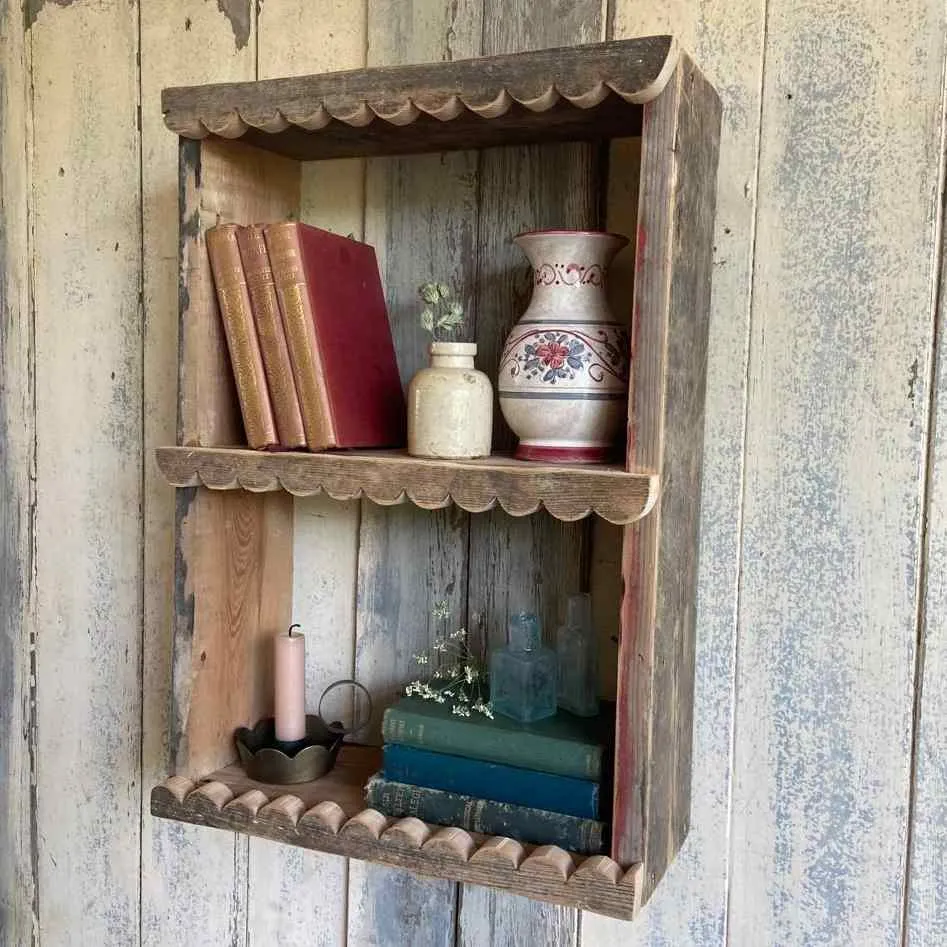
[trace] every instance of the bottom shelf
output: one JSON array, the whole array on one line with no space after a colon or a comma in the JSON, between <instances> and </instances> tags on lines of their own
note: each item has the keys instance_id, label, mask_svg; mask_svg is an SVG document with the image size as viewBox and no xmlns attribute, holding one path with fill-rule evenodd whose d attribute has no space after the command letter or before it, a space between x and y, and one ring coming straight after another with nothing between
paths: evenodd
<instances>
[{"instance_id":1,"label":"bottom shelf","mask_svg":"<svg viewBox=\"0 0 947 947\"><path fill-rule=\"evenodd\" d=\"M380 748L348 745L341 750L335 768L321 780L290 786L273 786L250 780L239 765L229 766L196 783L176 775L151 791L151 811L154 816L235 831L302 847L407 869L419 875L501 888L512 893L625 919L634 915L636 866L625 871L607 855L583 856L552 846L531 846L506 838L478 835L459 828L428 825L415 818L392 819L364 805L363 786L381 764Z\"/></svg>"}]
</instances>

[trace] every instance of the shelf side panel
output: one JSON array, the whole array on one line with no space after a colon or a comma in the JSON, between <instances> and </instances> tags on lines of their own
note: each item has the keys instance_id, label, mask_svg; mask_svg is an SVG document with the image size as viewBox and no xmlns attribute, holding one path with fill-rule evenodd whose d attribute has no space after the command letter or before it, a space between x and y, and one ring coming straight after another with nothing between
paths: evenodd
<instances>
[{"instance_id":1,"label":"shelf side panel","mask_svg":"<svg viewBox=\"0 0 947 947\"><path fill-rule=\"evenodd\" d=\"M661 494L653 514L625 532L623 563L622 639L620 656L615 819L612 855L621 863L643 862L637 898L644 903L682 844L689 821L694 670L695 608L706 363L720 113L719 99L687 56L682 55L677 71L660 97L645 107L633 330L633 380L630 396L628 466L660 473Z\"/></svg>"},{"instance_id":2,"label":"shelf side panel","mask_svg":"<svg viewBox=\"0 0 947 947\"><path fill-rule=\"evenodd\" d=\"M180 247L180 330L178 444L193 446L241 445L246 443L205 243L205 231L221 222L251 223L281 220L298 216L300 200L300 164L239 143L212 139L198 143L181 139L179 157Z\"/></svg>"},{"instance_id":3,"label":"shelf side panel","mask_svg":"<svg viewBox=\"0 0 947 947\"><path fill-rule=\"evenodd\" d=\"M272 637L289 626L292 594L292 497L282 493L255 495L241 491L215 493L200 487L178 490L175 529L176 536L171 731L171 753L176 773L192 777L231 763L235 756L232 732L240 725L252 726L261 716L272 714Z\"/></svg>"},{"instance_id":4,"label":"shelf side panel","mask_svg":"<svg viewBox=\"0 0 947 947\"><path fill-rule=\"evenodd\" d=\"M271 711L271 635L289 625L292 593L292 497L285 494L258 496L239 492L220 494L198 487L178 492L175 525L175 604L173 638L171 748L177 773L194 774L227 764L234 757L232 730ZM245 442L205 244L205 230L221 222L250 223L298 215L301 175L297 163L238 143L215 141L181 142L179 168L181 260L178 443L210 446Z\"/></svg>"}]
</instances>

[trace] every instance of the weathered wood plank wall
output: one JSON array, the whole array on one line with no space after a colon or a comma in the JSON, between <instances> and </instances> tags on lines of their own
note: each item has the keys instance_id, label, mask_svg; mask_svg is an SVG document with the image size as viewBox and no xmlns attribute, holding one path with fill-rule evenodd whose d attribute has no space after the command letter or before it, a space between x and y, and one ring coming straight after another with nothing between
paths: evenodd
<instances>
[{"instance_id":1,"label":"weathered wood plank wall","mask_svg":"<svg viewBox=\"0 0 947 947\"><path fill-rule=\"evenodd\" d=\"M34 769L36 744L33 664L35 625L35 591L33 583L35 488L35 411L33 317L30 295L29 238L30 164L29 39L23 30L19 5L12 2L0 3L0 846L5 866L0 876L0 940L13 944L28 943L34 930L37 889L37 850Z\"/></svg>"},{"instance_id":2,"label":"weathered wood plank wall","mask_svg":"<svg viewBox=\"0 0 947 947\"><path fill-rule=\"evenodd\" d=\"M0 944L437 944L676 945L941 944L947 912L942 882L947 706L944 699L946 393L942 360L933 386L943 179L945 10L925 0L893 13L886 4L774 0L524 5L518 19L504 5L423 0L231 0L75 1L0 3L0 655ZM157 479L150 448L173 440L177 293L176 139L161 124L157 92L166 84L272 76L668 31L678 34L725 100L708 386L691 835L640 920L632 925L303 852L150 819L142 792L166 770L173 496ZM503 521L309 501L296 503L294 614L310 628L310 697L351 670L385 687L430 633L423 603L413 617L419 636L386 651L389 633L372 607L381 592L407 603L411 577L393 573L390 555L437 556L427 593L454 601L458 616L507 610L485 574L467 573L467 536L494 550L545 542L545 533L514 538ZM302 217L377 242L397 318L409 320L419 263L473 285L485 252L520 212L485 197L485 179L544 180L543 162L515 164L500 153L406 162L346 162L309 169L304 177ZM588 219L580 173L570 206L531 196L521 214ZM493 307L510 293L485 281L470 302ZM614 562L608 535L597 531L591 562ZM417 363L421 343L406 320L402 333ZM397 244L418 248L412 262L386 251ZM315 617L329 612L337 619L331 640ZM394 538L392 515L411 527L407 540ZM449 240L419 230L424 213Z\"/></svg>"},{"instance_id":3,"label":"weathered wood plank wall","mask_svg":"<svg viewBox=\"0 0 947 947\"><path fill-rule=\"evenodd\" d=\"M36 862L40 936L51 944L106 943L139 927L142 581L141 488L143 467L140 146L138 123L138 10L129 3L40 8L30 26L32 113L31 179L32 286L35 372L35 722ZM110 122L97 121L104 106Z\"/></svg>"},{"instance_id":4,"label":"weathered wood plank wall","mask_svg":"<svg viewBox=\"0 0 947 947\"><path fill-rule=\"evenodd\" d=\"M174 442L177 422L177 320L170 317L178 310L178 143L166 134L159 106L161 89L172 82L252 79L255 74L255 44L221 14L199 1L162 0L141 7L141 115L143 259L145 427L144 533L145 563L143 661L142 782L147 788L170 764L168 738L170 701L174 496L165 489L151 456L155 446ZM141 943L150 947L185 942L200 946L235 942L245 927L248 841L237 837L205 840L190 827L150 819L147 793L143 793L141 874L142 896ZM188 910L196 885L201 891L202 911Z\"/></svg>"},{"instance_id":5,"label":"weathered wood plank wall","mask_svg":"<svg viewBox=\"0 0 947 947\"><path fill-rule=\"evenodd\" d=\"M933 333L932 291L937 255L945 41L944 5L918 0L902 6L896 15L861 3L769 0L767 14L748 405L731 833L730 936L735 943L892 944L901 936L910 810L917 620Z\"/></svg>"}]
</instances>

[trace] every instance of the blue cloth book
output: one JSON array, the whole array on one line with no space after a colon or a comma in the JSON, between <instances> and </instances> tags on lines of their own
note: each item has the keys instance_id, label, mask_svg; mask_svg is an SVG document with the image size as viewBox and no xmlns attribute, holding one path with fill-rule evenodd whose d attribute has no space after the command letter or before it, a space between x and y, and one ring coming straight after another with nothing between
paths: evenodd
<instances>
[{"instance_id":1,"label":"blue cloth book","mask_svg":"<svg viewBox=\"0 0 947 947\"><path fill-rule=\"evenodd\" d=\"M533 808L513 805L387 780L379 773L372 777L366 785L366 801L369 806L394 818L413 816L425 822L454 826L473 832L510 838L538 845L556 845L566 850L581 854L599 854L606 843L606 825L601 822Z\"/></svg>"},{"instance_id":2,"label":"blue cloth book","mask_svg":"<svg viewBox=\"0 0 947 947\"><path fill-rule=\"evenodd\" d=\"M596 782L431 751L395 744L387 744L384 749L384 777L388 780L461 794L481 799L528 807L590 819L599 818L599 786Z\"/></svg>"}]
</instances>

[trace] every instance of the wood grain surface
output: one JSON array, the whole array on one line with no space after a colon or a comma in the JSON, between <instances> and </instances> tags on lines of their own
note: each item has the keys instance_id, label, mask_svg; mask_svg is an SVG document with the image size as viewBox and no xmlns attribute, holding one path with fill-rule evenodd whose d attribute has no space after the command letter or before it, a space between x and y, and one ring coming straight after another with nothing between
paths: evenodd
<instances>
[{"instance_id":1,"label":"wood grain surface","mask_svg":"<svg viewBox=\"0 0 947 947\"><path fill-rule=\"evenodd\" d=\"M359 503L340 503L323 496L294 500L292 620L301 624L306 638L306 706L314 713L324 688L334 680L353 677L355 645L355 583L358 548ZM252 944L291 944L299 940L322 947L346 943L348 861L339 856L315 852L257 837L250 841L248 877L248 938ZM285 0L259 7L257 61L259 79L313 71L363 66L365 51L364 4L335 0ZM364 212L364 169L362 161L318 162L301 167L299 219L338 233L361 235ZM300 23L319 22L319 42L313 43L311 30L299 28ZM327 710L347 711L346 702L329 701Z\"/></svg>"},{"instance_id":2,"label":"wood grain surface","mask_svg":"<svg viewBox=\"0 0 947 947\"><path fill-rule=\"evenodd\" d=\"M449 37L450 55L438 63L381 68L373 58L374 69L279 79L257 84L237 84L167 89L161 98L168 128L188 138L236 138L298 158L325 158L438 151L532 142L540 138L583 139L635 134L640 125L640 114L634 106L651 100L660 93L675 64L676 48L668 35L576 48L570 45L589 35L599 39L602 32L600 7L595 10L600 29L576 33L566 28L578 15L530 21L529 36L516 46L545 46L553 35L568 46L531 52L512 51L476 65L452 57L463 46L461 33ZM484 33L485 50L510 47L490 41L503 33L514 39L509 26L517 21L509 9L486 24L494 33ZM407 135L400 129L412 125Z\"/></svg>"},{"instance_id":3,"label":"wood grain surface","mask_svg":"<svg viewBox=\"0 0 947 947\"><path fill-rule=\"evenodd\" d=\"M0 850L6 853L6 866L0 878L0 941L29 944L38 910L37 819L34 771L37 744L34 661L36 628L33 560L35 535L35 354L32 344L34 316L30 295L29 188L30 163L25 145L30 119L28 41L21 28L21 12L17 3L0 3L0 187L0 382L0 601L0 719L4 728L0 758Z\"/></svg>"},{"instance_id":4,"label":"wood grain surface","mask_svg":"<svg viewBox=\"0 0 947 947\"><path fill-rule=\"evenodd\" d=\"M570 522L595 514L615 524L631 523L648 514L657 500L657 476L629 472L614 465L553 465L514 460L504 455L469 461L430 460L412 457L401 451L354 451L314 454L217 448L158 448L157 462L167 481L175 487L206 486L215 490L284 491L300 497L323 493L335 500L367 499L386 507L409 501L424 510L442 509L453 503L469 512L484 512L499 506L503 512L493 520L507 525L510 517L523 517L545 508L556 519Z\"/></svg>"},{"instance_id":5,"label":"wood grain surface","mask_svg":"<svg viewBox=\"0 0 947 947\"><path fill-rule=\"evenodd\" d=\"M655 515L625 533L622 570L624 580L619 668L614 807L613 852L621 862L644 861L639 895L646 900L681 846L689 825L699 503L703 438L705 378L712 263L712 243L720 116L718 96L684 53L663 95L646 107L646 134L642 139L641 184L632 341L633 379L630 388L628 463L632 468L648 465L659 470L664 489Z\"/></svg>"},{"instance_id":6,"label":"wood grain surface","mask_svg":"<svg viewBox=\"0 0 947 947\"><path fill-rule=\"evenodd\" d=\"M211 774L197 783L175 775L151 792L153 815L241 832L293 845L370 861L385 881L405 889L406 877L386 874L383 864L433 878L448 877L485 885L558 904L583 907L619 917L632 916L636 870L624 872L607 856L582 857L552 846L528 846L514 841L424 823L415 818L393 819L365 806L362 786L380 763L380 751L373 747L348 746L341 751L337 765L324 779L288 787L276 787L248 780L241 766L233 766ZM520 920L528 920L534 931L541 922L552 937L574 928L574 919L549 910L539 913L540 904L513 902L512 907L529 908ZM478 927L471 924L465 937L470 944ZM439 936L444 933L428 929L430 935Z\"/></svg>"},{"instance_id":7,"label":"wood grain surface","mask_svg":"<svg viewBox=\"0 0 947 947\"><path fill-rule=\"evenodd\" d=\"M583 144L493 148L480 152L479 183L478 271L475 304L479 364L491 372L498 364L507 335L528 306L531 289L529 262L511 240L518 232L546 228L596 229L601 226L604 168L600 146ZM508 617L515 611L534 611L541 617L547 642L554 642L556 629L564 619L567 596L589 589L591 523L561 523L544 514L516 520L497 510L471 518L468 605L481 633L494 648L506 644ZM536 941L566 945L575 944L577 918L575 910L535 904L497 890L466 887L461 891L458 940L468 946L499 944L519 930L529 930ZM532 17L524 4L485 2L481 53L487 56L604 39L602 4L591 0L573 3L556 17ZM494 421L494 449L510 450L516 444L495 400Z\"/></svg>"},{"instance_id":8,"label":"wood grain surface","mask_svg":"<svg viewBox=\"0 0 947 947\"><path fill-rule=\"evenodd\" d=\"M371 688L379 705L389 703L418 671L413 655L428 648L438 630L430 612L436 601L447 601L455 626L467 625L468 516L456 507L430 512L407 506L384 508L362 503L357 592L356 676ZM427 360L427 341L418 324L418 285L429 278L452 283L468 302L476 277L477 156L469 151L407 159L374 159L367 161L365 239L377 248L398 362L404 384ZM389 869L352 863L350 871L348 940L366 944L413 943L421 947L453 944L456 921L456 884L402 877ZM369 5L367 13L368 66L388 66L473 55L478 53L482 11L478 5L430 6L401 1ZM379 717L368 734L378 740Z\"/></svg>"},{"instance_id":9,"label":"wood grain surface","mask_svg":"<svg viewBox=\"0 0 947 947\"><path fill-rule=\"evenodd\" d=\"M701 522L692 827L682 851L634 924L582 911L580 936L586 945L939 944L945 911L940 882L943 702L939 699L942 423L933 429L927 561L919 555L927 404L930 388L941 138L944 11L936 4L771 4L616 0L606 8L613 36L674 33L717 88L725 104L710 343ZM356 900L363 919L350 925L347 906L315 932L309 905L294 905L283 922L262 919L275 909L273 890L257 872L250 916L244 837L144 816L140 924L135 916L140 784L131 747L112 738L137 740L144 689L143 772L162 772L169 630L171 495L145 454L145 569L114 543L128 522L111 514L98 588L125 606L144 593L145 628L143 680L134 671L141 629L110 609L107 634L93 621L80 569L91 539L104 537L50 503L63 485L61 458L93 458L81 497L69 495L75 518L104 482L114 511L133 511L139 496L116 493L114 477L133 479L136 459L116 464L120 448L83 439L104 418L121 432L143 415L139 389L77 384L93 350L101 381L109 380L114 349L136 350L135 288L144 273L145 437L149 445L171 443L171 414L150 408L173 390L177 239L175 138L161 128L158 90L166 84L251 79L272 50L294 48L315 61L345 42L335 22L311 38L330 1L271 0L260 14L284 25L260 36L249 0L128 5L33 1L2 7L2 307L2 515L28 513L1 547L4 594L14 576L28 596L4 598L0 698L4 735L4 850L18 837L14 868L1 879L0 942L234 944L286 942L422 944L432 914L407 873L383 868L406 921L390 928L372 895ZM438 926L441 943L522 943L532 932L515 899L470 901L463 892L460 914L490 916L479 924ZM49 771L29 795L29 732L40 755L57 750L54 708L82 735L87 776L65 764L70 796L61 805ZM483 17L480 5L416 0L390 21L393 31L439 36L448 58L457 19ZM309 498L308 530L334 533L326 548L355 566L350 543ZM30 726L30 625L45 652L33 680L46 726ZM338 858L255 839L284 859L279 878L294 878L291 852L334 863ZM910 649L917 585L927 583L921 653ZM332 576L325 589L296 588L308 609L340 598ZM108 253L140 208L146 237ZM141 103L140 165L116 156L137 137L136 104ZM100 717L106 676L113 727L89 728L88 715ZM750 289L754 294L751 387L745 390ZM554 6L530 11L528 28L569 13ZM77 868L78 853L106 838L105 855ZM748 478L742 482L745 401L750 417ZM742 498L746 504L746 563L739 576ZM366 14L361 2L343 11L351 27ZM559 923L549 941L574 943L570 930ZM70 342L79 361L47 357ZM141 90L134 89L136 44L141 43ZM34 429L48 445L36 469ZM29 862L44 882L34 903ZM912 811L911 732L917 733ZM37 423L30 405L34 389L43 408ZM94 641L96 666L79 649ZM54 312L59 340L43 323ZM107 113L109 150L98 127Z\"/></svg>"},{"instance_id":10,"label":"wood grain surface","mask_svg":"<svg viewBox=\"0 0 947 947\"><path fill-rule=\"evenodd\" d=\"M933 365L932 432L928 455L926 577L922 585L923 604L920 619L915 680L914 791L908 858L905 942L913 947L934 947L947 925L947 894L941 881L947 850L944 826L947 821L947 704L942 683L947 672L947 586L943 580L947 572L947 361L939 348ZM943 243L943 204L940 213L940 289L934 300L937 337L943 338L946 312L944 292L947 263Z\"/></svg>"},{"instance_id":11,"label":"wood grain surface","mask_svg":"<svg viewBox=\"0 0 947 947\"><path fill-rule=\"evenodd\" d=\"M32 336L35 395L35 463L34 556L36 637L34 658L36 747L31 798L36 822L36 926L49 944L84 945L139 934L139 900L142 572L141 504L143 467L141 257L137 59L138 9L124 2L45 8L30 26L31 95L30 156ZM106 127L89 122L91 106L114 117ZM69 456L71 472L66 475L62 457Z\"/></svg>"},{"instance_id":12,"label":"wood grain surface","mask_svg":"<svg viewBox=\"0 0 947 947\"><path fill-rule=\"evenodd\" d=\"M779 0L768 4L750 369L731 842L731 941L897 945L902 938L915 702L916 629L932 349L932 275L936 270L939 167L932 157L942 147L945 10L937 3L911 2L892 19L880 8ZM843 227L823 226L828 211Z\"/></svg>"},{"instance_id":13,"label":"wood grain surface","mask_svg":"<svg viewBox=\"0 0 947 947\"><path fill-rule=\"evenodd\" d=\"M214 493L203 488L178 492L175 523L174 624L171 735L171 753L177 773L195 776L229 762L236 752L230 739L235 726L250 726L270 710L272 691L269 639L290 624L292 600L292 498L285 494ZM178 438L186 444L233 442L237 424L232 389L218 382L231 373L203 240L206 230L221 220L243 224L299 213L299 167L285 159L232 142L211 142L182 144L180 165L182 264Z\"/></svg>"},{"instance_id":14,"label":"wood grain surface","mask_svg":"<svg viewBox=\"0 0 947 947\"><path fill-rule=\"evenodd\" d=\"M583 941L596 944L721 944L726 942L728 843L736 639L736 593L740 551L744 418L746 407L746 375L762 77L763 5L750 0L727 4L726 11L714 2L641 4L622 0L614 5L613 28L615 37L672 31L722 96L723 112L714 251L713 294L709 329L698 587L690 831L684 845L638 920L633 925L586 912L581 917ZM610 217L616 202L613 196L609 204Z\"/></svg>"},{"instance_id":15,"label":"wood grain surface","mask_svg":"<svg viewBox=\"0 0 947 947\"><path fill-rule=\"evenodd\" d=\"M172 764L169 751L173 600L175 491L169 490L153 459L154 447L176 441L178 354L179 255L183 238L179 227L178 140L166 130L159 107L161 89L173 82L233 81L254 78L254 41L237 49L230 23L219 11L199 0L158 0L141 6L141 99L142 209L144 337L144 586L142 783L150 787L165 778ZM204 832L195 827L150 818L150 797L143 793L141 876L141 947L163 947L168 943L187 943L196 947L211 947L232 941L247 924L247 838ZM201 890L201 912L192 911L194 890Z\"/></svg>"}]
</instances>

